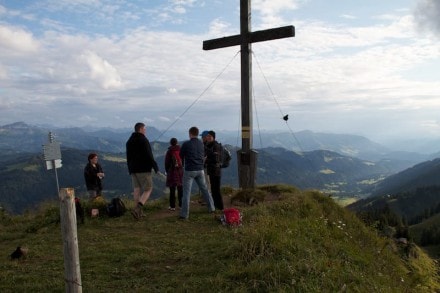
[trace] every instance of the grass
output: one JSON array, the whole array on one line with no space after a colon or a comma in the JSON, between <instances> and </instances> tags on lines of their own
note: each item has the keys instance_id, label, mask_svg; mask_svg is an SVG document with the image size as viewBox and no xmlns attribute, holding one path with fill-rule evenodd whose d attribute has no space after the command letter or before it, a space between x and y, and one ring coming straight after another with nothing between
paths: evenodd
<instances>
[{"instance_id":1,"label":"grass","mask_svg":"<svg viewBox=\"0 0 440 293\"><path fill-rule=\"evenodd\" d=\"M440 289L435 263L421 251L417 249L414 257L408 257L402 248L391 240L378 237L375 232L366 227L352 214L338 205L330 198L314 191L301 191L293 187L282 185L259 186L257 193L258 205L249 205L251 191L235 192L230 198L243 214L243 226L236 228L225 227L194 198L191 207L189 221L177 220L177 212L168 212L166 199L149 202L144 209L147 216L140 221L134 221L129 212L119 218L87 218L85 224L78 226L78 238L81 276L83 292L336 292L434 292ZM0 261L0 292L61 292L65 291L63 252L60 225L58 219L58 205L48 204L33 214L12 217L4 213L0 213L0 248L5 254ZM27 247L29 251L27 258L12 262L6 257L19 245ZM127 207L133 207L133 202L126 201ZM262 200L261 193L266 193L266 197Z\"/></svg>"}]
</instances>

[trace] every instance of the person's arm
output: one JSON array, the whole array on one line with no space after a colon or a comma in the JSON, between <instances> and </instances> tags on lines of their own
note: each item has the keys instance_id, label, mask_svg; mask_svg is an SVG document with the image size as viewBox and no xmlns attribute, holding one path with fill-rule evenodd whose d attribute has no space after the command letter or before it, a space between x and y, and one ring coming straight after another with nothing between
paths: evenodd
<instances>
[{"instance_id":1,"label":"person's arm","mask_svg":"<svg viewBox=\"0 0 440 293\"><path fill-rule=\"evenodd\" d=\"M184 143L181 147L179 154L180 157L182 162L182 166L186 165L185 164L185 156L186 148L186 144Z\"/></svg>"},{"instance_id":2,"label":"person's arm","mask_svg":"<svg viewBox=\"0 0 440 293\"><path fill-rule=\"evenodd\" d=\"M154 159L154 158L150 144L147 138L145 141L146 153L148 157L148 159L152 162L152 166L156 174L159 170L157 162Z\"/></svg>"}]
</instances>

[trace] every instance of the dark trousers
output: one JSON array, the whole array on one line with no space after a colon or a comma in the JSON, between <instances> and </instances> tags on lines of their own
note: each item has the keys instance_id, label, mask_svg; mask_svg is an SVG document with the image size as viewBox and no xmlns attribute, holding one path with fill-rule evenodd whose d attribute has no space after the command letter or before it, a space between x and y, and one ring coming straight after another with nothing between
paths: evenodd
<instances>
[{"instance_id":1,"label":"dark trousers","mask_svg":"<svg viewBox=\"0 0 440 293\"><path fill-rule=\"evenodd\" d=\"M211 193L214 203L215 208L218 210L223 210L224 208L223 201L220 189L221 185L221 176L209 175L209 178L211 186Z\"/></svg>"},{"instance_id":2,"label":"dark trousers","mask_svg":"<svg viewBox=\"0 0 440 293\"><path fill-rule=\"evenodd\" d=\"M169 200L170 206L171 208L175 208L176 198L176 190L177 188L179 208L182 204L183 191L183 187L181 186L171 186L173 187L169 187L170 191L170 196Z\"/></svg>"}]
</instances>

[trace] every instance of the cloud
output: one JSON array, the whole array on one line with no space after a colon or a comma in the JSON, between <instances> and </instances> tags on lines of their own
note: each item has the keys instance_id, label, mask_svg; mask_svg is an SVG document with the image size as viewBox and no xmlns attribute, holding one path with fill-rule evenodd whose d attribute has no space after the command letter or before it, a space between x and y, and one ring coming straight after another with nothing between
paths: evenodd
<instances>
[{"instance_id":1,"label":"cloud","mask_svg":"<svg viewBox=\"0 0 440 293\"><path fill-rule=\"evenodd\" d=\"M100 84L103 89L116 89L121 88L122 84L121 78L118 73L115 67L111 65L108 61L103 59L94 52L87 51L81 56L84 58L90 69L90 77L95 80Z\"/></svg>"},{"instance_id":2,"label":"cloud","mask_svg":"<svg viewBox=\"0 0 440 293\"><path fill-rule=\"evenodd\" d=\"M96 118L99 126L130 127L139 120L165 130L178 116L180 121L173 126L185 129L195 124L208 128L236 129L240 124L240 59L239 46L209 51L202 51L202 40L238 34L236 10L211 14L212 10L198 10L203 4L199 1L166 1L140 10L133 1L63 1L50 1L51 6L39 8L36 18L31 24L37 27L1 22L3 33L0 38L0 124L14 121L15 117L29 117L29 122L84 125ZM253 19L254 26L266 29L296 15L295 26L298 32L295 38L253 44L253 92L258 123L265 129L283 128L285 124L280 115L280 110L291 117L290 122L294 130L309 129L318 131L349 132L362 131L365 135L414 130L414 134L425 126L435 129L439 108L439 42L434 38L417 34L414 16L404 13L376 8L378 17L368 17L356 10L340 9L325 11L327 17L321 18L309 15L302 17L296 12L305 1L256 1L252 8L259 13ZM124 12L145 16L142 23L124 27L122 20L114 17ZM165 26L157 21L157 15L165 12L167 17L189 21L185 26ZM51 14L49 9L63 9L63 15L69 20L84 17L84 22L77 24ZM92 30L113 18L115 22L105 28L113 28L107 35L103 30ZM195 24L204 28L189 32L181 28ZM179 14L173 8L180 6L185 8L185 13ZM342 16L356 15L356 19L345 21ZM193 19L196 11L204 13L199 15L200 19ZM86 12L96 10L90 18ZM269 26L267 22L277 23Z\"/></svg>"},{"instance_id":3,"label":"cloud","mask_svg":"<svg viewBox=\"0 0 440 293\"><path fill-rule=\"evenodd\" d=\"M18 56L23 54L36 53L40 46L37 40L34 39L33 35L29 32L17 27L0 25L0 51L5 55L14 56Z\"/></svg>"},{"instance_id":4,"label":"cloud","mask_svg":"<svg viewBox=\"0 0 440 293\"><path fill-rule=\"evenodd\" d=\"M416 21L421 28L429 31L433 33L438 36L440 33L440 1L436 0L419 0L416 8L414 13Z\"/></svg>"},{"instance_id":5,"label":"cloud","mask_svg":"<svg viewBox=\"0 0 440 293\"><path fill-rule=\"evenodd\" d=\"M271 27L283 24L285 25L285 21L282 17L283 13L293 10L297 9L300 3L305 1L295 0L257 0L253 2L252 9L258 12L261 16L262 27Z\"/></svg>"},{"instance_id":6,"label":"cloud","mask_svg":"<svg viewBox=\"0 0 440 293\"><path fill-rule=\"evenodd\" d=\"M228 35L234 35L238 33L231 30L231 24L218 18L212 21L209 25L209 36L212 36L212 38L217 38L222 37Z\"/></svg>"}]
</instances>

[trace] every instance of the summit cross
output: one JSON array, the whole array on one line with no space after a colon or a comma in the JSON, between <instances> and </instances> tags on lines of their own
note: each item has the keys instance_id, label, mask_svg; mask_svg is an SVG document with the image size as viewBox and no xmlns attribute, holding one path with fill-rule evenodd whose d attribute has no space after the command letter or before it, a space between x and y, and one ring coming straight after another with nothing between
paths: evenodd
<instances>
[{"instance_id":1,"label":"summit cross","mask_svg":"<svg viewBox=\"0 0 440 293\"><path fill-rule=\"evenodd\" d=\"M252 60L250 52L252 51L252 43L296 36L294 26L288 26L252 32L251 31L251 0L240 0L240 34L226 37L203 41L203 50L210 50L239 45L241 46L241 115L242 119L241 124L242 149L237 152L238 163L239 185L241 189L251 189L255 188L256 172L257 152L252 149L253 138L252 119Z\"/></svg>"}]
</instances>

